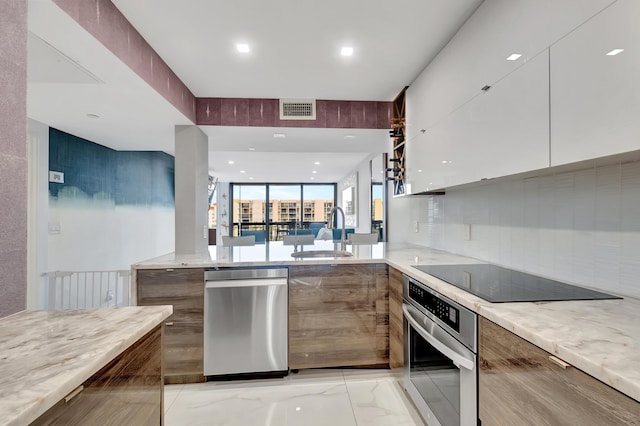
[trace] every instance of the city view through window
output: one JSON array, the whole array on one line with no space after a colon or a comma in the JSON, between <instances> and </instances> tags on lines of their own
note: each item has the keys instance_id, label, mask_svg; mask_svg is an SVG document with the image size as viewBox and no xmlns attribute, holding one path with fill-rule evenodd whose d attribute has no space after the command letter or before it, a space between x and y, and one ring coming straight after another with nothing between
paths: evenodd
<instances>
[{"instance_id":1,"label":"city view through window","mask_svg":"<svg viewBox=\"0 0 640 426\"><path fill-rule=\"evenodd\" d=\"M261 184L255 185L239 184L233 186L233 202L232 207L233 227L232 236L252 234L256 235L256 242L266 239L271 241L282 240L282 236L295 232L313 232L329 220L329 215L335 203L335 184Z\"/></svg>"},{"instance_id":2,"label":"city view through window","mask_svg":"<svg viewBox=\"0 0 640 426\"><path fill-rule=\"evenodd\" d=\"M275 241L280 240L297 226L300 229L315 229L316 234L319 226L329 220L330 212L334 205L335 184L318 184L314 185L302 184L254 184L248 185L235 184L233 188L233 199L232 214L233 220L232 235L236 236L240 235L240 229L247 231L263 231L265 240ZM379 232L382 240L383 212L383 184L374 183L371 187L371 222L372 232ZM213 202L209 210L209 229L216 229L216 218L217 202ZM270 197L267 202L267 188Z\"/></svg>"}]
</instances>

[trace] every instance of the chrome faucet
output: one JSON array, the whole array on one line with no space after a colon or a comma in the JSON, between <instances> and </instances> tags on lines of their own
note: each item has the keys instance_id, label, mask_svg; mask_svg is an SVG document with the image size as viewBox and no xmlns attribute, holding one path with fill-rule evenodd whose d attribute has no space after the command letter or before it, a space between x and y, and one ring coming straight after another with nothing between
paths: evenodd
<instances>
[{"instance_id":1,"label":"chrome faucet","mask_svg":"<svg viewBox=\"0 0 640 426\"><path fill-rule=\"evenodd\" d=\"M341 249L343 252L346 248L346 242L345 219L345 215L343 210L340 206L336 206L331 209L329 221L327 229L333 229L334 216L336 211L339 211L342 215L342 220L341 241L340 239L341 245Z\"/></svg>"}]
</instances>

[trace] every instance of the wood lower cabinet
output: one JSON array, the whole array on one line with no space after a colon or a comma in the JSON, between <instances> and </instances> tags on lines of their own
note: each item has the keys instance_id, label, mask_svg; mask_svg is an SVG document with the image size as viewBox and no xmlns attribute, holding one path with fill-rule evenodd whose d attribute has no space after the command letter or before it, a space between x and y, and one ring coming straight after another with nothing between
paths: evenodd
<instances>
[{"instance_id":1,"label":"wood lower cabinet","mask_svg":"<svg viewBox=\"0 0 640 426\"><path fill-rule=\"evenodd\" d=\"M403 346L404 342L403 335L403 319L402 304L403 292L402 273L394 268L389 267L389 364L391 368L399 368L404 366L404 353Z\"/></svg>"},{"instance_id":2,"label":"wood lower cabinet","mask_svg":"<svg viewBox=\"0 0 640 426\"><path fill-rule=\"evenodd\" d=\"M172 316L165 321L164 359L165 363L165 383L192 383L205 381L203 368L204 336L203 332L204 320L204 268L181 269L137 270L137 305L173 305L174 310Z\"/></svg>"},{"instance_id":3,"label":"wood lower cabinet","mask_svg":"<svg viewBox=\"0 0 640 426\"><path fill-rule=\"evenodd\" d=\"M77 388L75 396L61 400L31 424L39 426L50 425L163 425L162 343L162 328L159 326L143 337Z\"/></svg>"},{"instance_id":4,"label":"wood lower cabinet","mask_svg":"<svg viewBox=\"0 0 640 426\"><path fill-rule=\"evenodd\" d=\"M388 354L389 337L388 328L388 274L386 264L369 264L347 265L290 266L289 271L289 367L293 369L348 366L361 366L389 364Z\"/></svg>"},{"instance_id":5,"label":"wood lower cabinet","mask_svg":"<svg viewBox=\"0 0 640 426\"><path fill-rule=\"evenodd\" d=\"M479 381L479 416L483 426L498 425L595 425L640 425L640 403L632 399L570 365L564 368L551 360L549 353L484 318L480 318Z\"/></svg>"}]
</instances>

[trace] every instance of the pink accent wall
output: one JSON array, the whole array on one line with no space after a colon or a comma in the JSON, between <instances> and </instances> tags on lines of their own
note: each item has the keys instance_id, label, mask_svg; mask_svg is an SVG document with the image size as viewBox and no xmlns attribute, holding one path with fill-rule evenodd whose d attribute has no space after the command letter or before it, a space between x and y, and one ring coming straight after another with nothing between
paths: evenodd
<instances>
[{"instance_id":1,"label":"pink accent wall","mask_svg":"<svg viewBox=\"0 0 640 426\"><path fill-rule=\"evenodd\" d=\"M192 93L122 14L110 0L53 0L56 4L127 65L160 94L194 123L196 115L196 99Z\"/></svg>"},{"instance_id":2,"label":"pink accent wall","mask_svg":"<svg viewBox=\"0 0 640 426\"><path fill-rule=\"evenodd\" d=\"M0 90L0 193L2 197L0 205L0 318L24 309L26 305L26 294L27 201L27 116L26 111L27 67L27 2L22 0L3 0L0 6Z\"/></svg>"},{"instance_id":3,"label":"pink accent wall","mask_svg":"<svg viewBox=\"0 0 640 426\"><path fill-rule=\"evenodd\" d=\"M110 0L53 0L56 4L133 70L152 87L193 122L199 125L283 127L389 129L392 106L392 102L316 100L316 120L280 120L278 99L222 98L196 98L186 86L135 29Z\"/></svg>"},{"instance_id":4,"label":"pink accent wall","mask_svg":"<svg viewBox=\"0 0 640 426\"><path fill-rule=\"evenodd\" d=\"M332 128L389 129L392 110L392 102L365 101L316 100L316 120L279 120L279 99L221 98L197 98L196 125L283 127Z\"/></svg>"}]
</instances>

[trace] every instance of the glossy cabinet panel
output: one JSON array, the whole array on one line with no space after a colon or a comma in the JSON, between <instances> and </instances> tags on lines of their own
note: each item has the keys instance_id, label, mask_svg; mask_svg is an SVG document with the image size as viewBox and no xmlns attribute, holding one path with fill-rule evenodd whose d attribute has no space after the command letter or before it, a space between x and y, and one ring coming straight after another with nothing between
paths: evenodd
<instances>
[{"instance_id":1,"label":"glossy cabinet panel","mask_svg":"<svg viewBox=\"0 0 640 426\"><path fill-rule=\"evenodd\" d=\"M442 188L549 167L548 119L549 115L548 93L549 75L548 51L545 51L525 64L445 118L440 124L409 141L407 148L407 178L413 193Z\"/></svg>"},{"instance_id":2,"label":"glossy cabinet panel","mask_svg":"<svg viewBox=\"0 0 640 426\"><path fill-rule=\"evenodd\" d=\"M174 310L172 316L166 320L164 349L165 363L165 383L191 383L204 381L203 365L204 337L203 331L204 321L204 268L186 268L171 270L162 269L154 270L147 270L141 269L137 271L137 285L138 305L173 305Z\"/></svg>"},{"instance_id":3,"label":"glossy cabinet panel","mask_svg":"<svg viewBox=\"0 0 640 426\"><path fill-rule=\"evenodd\" d=\"M483 426L532 424L539 425L640 425L640 403L573 367L553 358L546 352L485 318L480 318L479 323L480 334L479 365L479 416Z\"/></svg>"},{"instance_id":4,"label":"glossy cabinet panel","mask_svg":"<svg viewBox=\"0 0 640 426\"><path fill-rule=\"evenodd\" d=\"M409 126L428 129L435 126L448 115L477 95L483 86L494 84L534 57L610 4L614 0L485 0L426 69L411 85L407 93L407 122ZM512 61L505 60L514 52L522 55L518 60ZM415 131L409 130L409 135L416 135Z\"/></svg>"},{"instance_id":5,"label":"glossy cabinet panel","mask_svg":"<svg viewBox=\"0 0 640 426\"><path fill-rule=\"evenodd\" d=\"M620 0L551 47L551 165L558 165L640 149L640 78L640 49L637 44L640 39L640 2L633 0ZM617 55L606 55L614 49L625 49Z\"/></svg>"},{"instance_id":6,"label":"glossy cabinet panel","mask_svg":"<svg viewBox=\"0 0 640 426\"><path fill-rule=\"evenodd\" d=\"M101 370L85 381L74 396L62 400L31 424L40 426L49 425L158 425L163 423L163 403L162 362L162 327L157 327L126 350Z\"/></svg>"},{"instance_id":7,"label":"glossy cabinet panel","mask_svg":"<svg viewBox=\"0 0 640 426\"><path fill-rule=\"evenodd\" d=\"M348 366L382 365L388 363L389 334L388 329L388 274L386 265L360 264L358 265L338 265L292 266L289 270L289 367L293 369Z\"/></svg>"}]
</instances>

